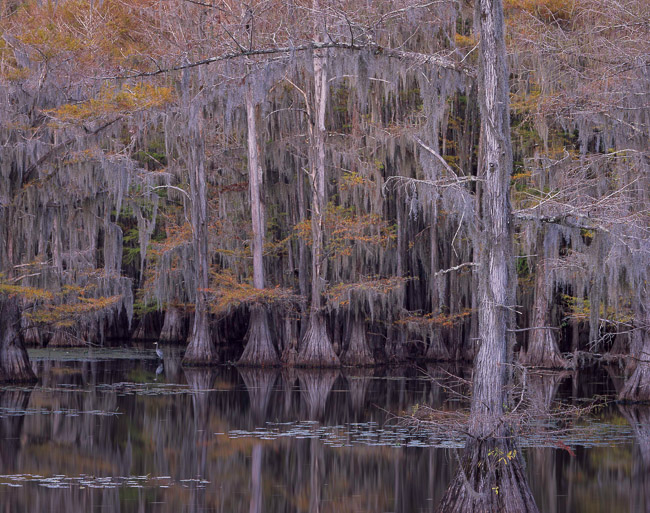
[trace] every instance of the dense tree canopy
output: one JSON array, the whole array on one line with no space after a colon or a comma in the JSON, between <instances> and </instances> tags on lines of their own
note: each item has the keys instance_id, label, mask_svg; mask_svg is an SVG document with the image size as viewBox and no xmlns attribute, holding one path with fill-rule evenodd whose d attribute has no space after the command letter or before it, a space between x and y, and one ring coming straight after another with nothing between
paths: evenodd
<instances>
[{"instance_id":1,"label":"dense tree canopy","mask_svg":"<svg viewBox=\"0 0 650 513\"><path fill-rule=\"evenodd\" d=\"M472 2L410 0L359 2L273 0L200 2L192 0L1 2L0 77L0 277L3 379L33 379L24 364L22 344L109 344L111 339L150 338L188 343L185 364L211 364L233 356L248 365L369 365L412 358L472 360L493 336L504 362L517 357L527 365L549 367L577 366L585 353L627 355L630 378L621 395L629 399L650 399L650 314L648 294L650 204L648 138L650 128L649 5L638 1L505 0L505 46L496 50L508 70L508 84L494 85L479 62L485 39ZM510 109L495 115L502 127L486 121L486 112L510 98ZM498 99L484 96L500 87Z\"/></svg>"}]
</instances>

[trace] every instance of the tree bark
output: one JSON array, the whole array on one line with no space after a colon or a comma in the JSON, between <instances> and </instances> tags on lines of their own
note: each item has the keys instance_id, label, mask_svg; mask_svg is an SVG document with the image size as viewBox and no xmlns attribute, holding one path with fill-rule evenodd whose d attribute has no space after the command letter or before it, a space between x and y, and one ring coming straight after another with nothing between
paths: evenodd
<instances>
[{"instance_id":1,"label":"tree bark","mask_svg":"<svg viewBox=\"0 0 650 513\"><path fill-rule=\"evenodd\" d=\"M632 357L636 363L636 367L631 375L626 381L618 397L623 401L636 402L650 402L650 305L647 303L650 298L647 292L647 283L640 283L636 297L634 299L634 325L633 340L631 345L632 349Z\"/></svg>"},{"instance_id":2,"label":"tree bark","mask_svg":"<svg viewBox=\"0 0 650 513\"><path fill-rule=\"evenodd\" d=\"M359 315L355 315L351 323L352 324L349 339L349 345L342 358L342 364L349 366L371 366L376 363L372 352L367 342L365 321Z\"/></svg>"},{"instance_id":3,"label":"tree bark","mask_svg":"<svg viewBox=\"0 0 650 513\"><path fill-rule=\"evenodd\" d=\"M162 330L159 337L159 341L165 343L181 342L186 340L185 318L182 311L178 307L168 304L165 316Z\"/></svg>"},{"instance_id":4,"label":"tree bark","mask_svg":"<svg viewBox=\"0 0 650 513\"><path fill-rule=\"evenodd\" d=\"M69 329L63 328L55 330L47 346L55 348L87 347L88 345L83 338Z\"/></svg>"},{"instance_id":5,"label":"tree bark","mask_svg":"<svg viewBox=\"0 0 650 513\"><path fill-rule=\"evenodd\" d=\"M43 347L43 339L41 331L38 327L34 326L28 318L23 315L21 317L21 333L22 331L24 345L27 347Z\"/></svg>"},{"instance_id":6,"label":"tree bark","mask_svg":"<svg viewBox=\"0 0 650 513\"><path fill-rule=\"evenodd\" d=\"M565 368L567 363L561 355L555 336L554 330L545 328L550 327L550 312L551 304L549 300L546 281L546 265L541 256L536 267L534 299L532 318L532 330L530 336L527 351L520 358L521 363L528 366L546 368ZM539 239L543 240L543 236L538 238L537 250L540 255L544 250L539 243Z\"/></svg>"},{"instance_id":7,"label":"tree bark","mask_svg":"<svg viewBox=\"0 0 650 513\"><path fill-rule=\"evenodd\" d=\"M512 154L509 124L509 94L504 31L505 27L501 0L477 0L475 10L475 23L480 33L478 84L481 116L482 150L479 172L482 182L481 212L478 255L479 269L479 331L480 347L475 362L471 408L466 447L458 473L438 508L442 513L472 511L491 512L516 511L521 513L538 511L523 471L521 456L515 449L509 428L503 421L505 396L507 353L507 329L514 300L512 263L511 210L509 190L512 171Z\"/></svg>"},{"instance_id":8,"label":"tree bark","mask_svg":"<svg viewBox=\"0 0 650 513\"><path fill-rule=\"evenodd\" d=\"M465 448L460 468L437 509L438 513L460 513L477 512L486 513L490 512L499 513L506 512L529 513L537 513L538 509L526 478L522 458L511 439L503 439L491 437L484 440L470 439Z\"/></svg>"},{"instance_id":9,"label":"tree bark","mask_svg":"<svg viewBox=\"0 0 650 513\"><path fill-rule=\"evenodd\" d=\"M258 366L277 366L281 364L276 350L271 339L271 334L268 322L268 315L263 306L255 305L251 307L249 330L247 334L247 343L243 353L238 362L239 365Z\"/></svg>"},{"instance_id":10,"label":"tree bark","mask_svg":"<svg viewBox=\"0 0 650 513\"><path fill-rule=\"evenodd\" d=\"M252 244L253 268L253 284L256 289L263 289L265 285L263 258L263 249L265 234L265 219L264 204L262 194L262 185L263 175L260 163L257 136L257 114L250 85L246 93L246 104L248 131L248 152L249 186L253 239ZM252 306L250 316L250 321L246 347L238 363L245 365L273 366L281 364L271 337L266 310L260 306Z\"/></svg>"},{"instance_id":11,"label":"tree bark","mask_svg":"<svg viewBox=\"0 0 650 513\"><path fill-rule=\"evenodd\" d=\"M340 361L334 350L326 328L322 308L322 292L326 261L323 254L323 219L326 202L325 171L325 144L327 135L325 121L328 90L326 50L315 49L313 56L314 80L313 102L314 108L310 118L310 183L312 190L312 213L311 220L312 242L312 272L310 316L308 326L303 338L296 361L296 365L316 367L340 367ZM321 30L316 20L314 30L317 44L322 39ZM318 0L313 0L313 7L317 17L320 11L320 4Z\"/></svg>"},{"instance_id":12,"label":"tree bark","mask_svg":"<svg viewBox=\"0 0 650 513\"><path fill-rule=\"evenodd\" d=\"M19 333L20 321L20 315L17 298L0 296L0 383L7 382L36 382L37 379L30 365L29 358Z\"/></svg>"},{"instance_id":13,"label":"tree bark","mask_svg":"<svg viewBox=\"0 0 650 513\"><path fill-rule=\"evenodd\" d=\"M206 181L204 158L205 160L203 123L201 107L195 100L189 106L189 132L187 165L189 171L191 199L191 221L193 233L193 240L196 289L195 310L194 322L187 349L183 359L183 365L190 366L213 365L219 363L218 354L210 332L207 298L209 264L208 259L208 229Z\"/></svg>"},{"instance_id":14,"label":"tree bark","mask_svg":"<svg viewBox=\"0 0 650 513\"><path fill-rule=\"evenodd\" d=\"M510 309L514 303L511 261L513 256L511 226L510 181L512 170L512 154L509 117L509 92L504 33L505 29L501 0L481 0L476 3L475 19L480 31L479 76L478 82L481 118L482 154L479 170L482 183L480 243L478 248L479 276L479 332L480 348L475 361L472 413L475 420L470 428L471 434L478 437L499 434L493 432L503 413L504 394L506 379L507 347L507 327Z\"/></svg>"},{"instance_id":15,"label":"tree bark","mask_svg":"<svg viewBox=\"0 0 650 513\"><path fill-rule=\"evenodd\" d=\"M429 343L425 357L426 361L447 361L451 359L449 353L449 352L442 339L442 335L439 328L434 328L430 330Z\"/></svg>"}]
</instances>

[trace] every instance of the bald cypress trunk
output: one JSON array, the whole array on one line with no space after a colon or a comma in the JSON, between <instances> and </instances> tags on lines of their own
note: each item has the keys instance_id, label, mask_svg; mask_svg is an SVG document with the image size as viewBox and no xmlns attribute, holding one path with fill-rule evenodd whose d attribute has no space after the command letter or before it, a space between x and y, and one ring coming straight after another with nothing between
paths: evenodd
<instances>
[{"instance_id":1,"label":"bald cypress trunk","mask_svg":"<svg viewBox=\"0 0 650 513\"><path fill-rule=\"evenodd\" d=\"M367 342L365 322L361 316L356 314L350 322L351 326L349 336L349 344L342 358L343 364L351 366L371 366L375 364L375 360L372 352Z\"/></svg>"},{"instance_id":2,"label":"bald cypress trunk","mask_svg":"<svg viewBox=\"0 0 650 513\"><path fill-rule=\"evenodd\" d=\"M638 291L634 299L634 326L631 356L636 365L632 373L625 383L619 395L620 400L633 402L637 401L650 402L650 306L647 304L650 297L647 293L647 283L641 283L639 287Z\"/></svg>"},{"instance_id":3,"label":"bald cypress trunk","mask_svg":"<svg viewBox=\"0 0 650 513\"><path fill-rule=\"evenodd\" d=\"M159 342L180 342L186 340L185 318L181 309L168 303L167 309L165 312L165 316L162 330L159 337Z\"/></svg>"},{"instance_id":4,"label":"bald cypress trunk","mask_svg":"<svg viewBox=\"0 0 650 513\"><path fill-rule=\"evenodd\" d=\"M507 331L510 310L513 306L513 280L511 262L513 258L511 220L511 209L509 189L512 170L512 152L510 139L508 78L506 60L503 14L501 0L480 0L476 5L475 17L480 29L480 57L479 90L482 138L482 158L479 164L479 175L482 180L481 223L478 253L479 269L479 336L480 348L475 361L472 413L479 419L484 416L489 422L478 421L473 428L473 434L477 436L491 433L503 413L504 393L506 379Z\"/></svg>"},{"instance_id":5,"label":"bald cypress trunk","mask_svg":"<svg viewBox=\"0 0 650 513\"><path fill-rule=\"evenodd\" d=\"M314 78L313 105L309 123L310 143L310 183L312 191L311 218L312 246L312 265L311 304L307 329L303 337L296 361L296 365L319 367L335 367L340 365L339 359L333 349L331 341L326 329L324 315L322 311L322 295L326 261L323 251L324 240L323 231L323 221L326 205L325 160L325 146L327 134L325 123L328 89L326 50L314 50L313 61ZM322 29L316 20L314 30L316 42L320 42L322 38ZM320 10L320 1L313 0L313 8L317 14Z\"/></svg>"},{"instance_id":6,"label":"bald cypress trunk","mask_svg":"<svg viewBox=\"0 0 650 513\"><path fill-rule=\"evenodd\" d=\"M17 298L0 296L0 383L5 382L36 382L36 377L30 365L28 355L20 335L19 329L21 321Z\"/></svg>"},{"instance_id":7,"label":"bald cypress trunk","mask_svg":"<svg viewBox=\"0 0 650 513\"><path fill-rule=\"evenodd\" d=\"M535 278L535 293L532 316L532 328L526 353L521 356L521 362L526 365L545 368L564 368L567 364L562 357L555 336L555 332L550 327L550 312L551 304L548 297L546 267L544 260L540 257L537 266ZM543 253L543 248L538 244L538 253ZM543 241L543 237L537 237Z\"/></svg>"},{"instance_id":8,"label":"bald cypress trunk","mask_svg":"<svg viewBox=\"0 0 650 513\"><path fill-rule=\"evenodd\" d=\"M439 506L441 512L459 512L464 511L499 512L505 511L536 512L537 508L525 478L521 456L516 449L508 426L503 423L505 396L507 353L507 330L514 299L513 291L511 213L509 189L512 170L512 155L509 126L509 96L502 0L476 0L475 24L480 30L479 79L479 91L481 118L482 150L479 175L483 180L482 184L480 237L478 250L479 274L479 334L480 348L475 361L471 410L466 447L459 471Z\"/></svg>"},{"instance_id":9,"label":"bald cypress trunk","mask_svg":"<svg viewBox=\"0 0 650 513\"><path fill-rule=\"evenodd\" d=\"M252 244L253 268L253 284L256 289L263 289L265 285L263 257L263 250L265 235L265 219L264 204L262 194L262 183L263 175L260 163L257 135L257 115L252 92L249 87L246 93L246 103L248 134L248 152L249 186L253 239ZM273 365L279 365L280 361L275 347L272 342L266 310L260 306L254 306L251 310L247 344L245 349L239 361L239 364L268 366Z\"/></svg>"},{"instance_id":10,"label":"bald cypress trunk","mask_svg":"<svg viewBox=\"0 0 650 513\"><path fill-rule=\"evenodd\" d=\"M208 224L205 164L203 117L200 106L194 101L189 106L189 126L187 167L189 172L191 197L191 221L193 232L193 241L196 288L195 310L194 321L186 352L183 359L183 365L210 365L218 363L218 354L212 339L210 331L206 289L209 285L208 274L209 270L208 253Z\"/></svg>"}]
</instances>

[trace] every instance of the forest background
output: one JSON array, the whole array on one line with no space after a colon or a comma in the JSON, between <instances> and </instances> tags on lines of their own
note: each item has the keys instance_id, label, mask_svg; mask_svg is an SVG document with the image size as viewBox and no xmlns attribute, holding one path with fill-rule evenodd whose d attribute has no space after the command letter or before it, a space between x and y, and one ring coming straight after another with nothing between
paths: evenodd
<instances>
[{"instance_id":1,"label":"forest background","mask_svg":"<svg viewBox=\"0 0 650 513\"><path fill-rule=\"evenodd\" d=\"M370 365L414 359L473 361L481 346L481 315L494 303L504 313L505 359L540 368L577 367L598 358L622 359L628 377L621 398L650 400L650 310L648 298L649 243L650 7L646 2L591 0L505 0L504 5L509 114L504 122L513 150L504 151L506 190L501 208L490 212L490 120L485 114L485 56L478 5L465 1L302 1L205 2L190 0L0 2L0 141L0 380L33 380L24 345L106 345L129 338L187 342L186 365L214 364L231 357L246 365ZM503 301L493 302L485 288L492 269L484 258L500 247L507 277ZM508 239L489 240L493 228Z\"/></svg>"}]
</instances>

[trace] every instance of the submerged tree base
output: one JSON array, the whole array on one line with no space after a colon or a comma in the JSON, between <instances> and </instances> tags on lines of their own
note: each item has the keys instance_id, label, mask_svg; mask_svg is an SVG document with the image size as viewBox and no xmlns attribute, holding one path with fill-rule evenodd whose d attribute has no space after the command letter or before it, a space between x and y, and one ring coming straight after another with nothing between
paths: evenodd
<instances>
[{"instance_id":1,"label":"submerged tree base","mask_svg":"<svg viewBox=\"0 0 650 513\"><path fill-rule=\"evenodd\" d=\"M341 363L333 348L327 332L323 316L317 313L312 313L310 317L309 325L303 338L300 349L295 360L294 365L303 367L326 368L340 367Z\"/></svg>"},{"instance_id":2,"label":"submerged tree base","mask_svg":"<svg viewBox=\"0 0 650 513\"><path fill-rule=\"evenodd\" d=\"M369 346L368 346L364 322L360 319L356 319L353 323L348 347L341 359L342 363L347 366L363 367L364 366L372 366L376 364L373 354Z\"/></svg>"},{"instance_id":3,"label":"submerged tree base","mask_svg":"<svg viewBox=\"0 0 650 513\"><path fill-rule=\"evenodd\" d=\"M548 329L539 329L531 336L531 340L527 351L520 354L520 363L527 366L548 369L564 369L568 368L568 362L562 357L553 333Z\"/></svg>"},{"instance_id":4,"label":"submerged tree base","mask_svg":"<svg viewBox=\"0 0 650 513\"><path fill-rule=\"evenodd\" d=\"M32 369L30 364L28 355L17 329L20 324L20 317L17 302L14 298L0 298L0 383L27 383L36 382L37 378Z\"/></svg>"},{"instance_id":5,"label":"submerged tree base","mask_svg":"<svg viewBox=\"0 0 650 513\"><path fill-rule=\"evenodd\" d=\"M430 338L430 343L427 350L425 357L425 361L449 361L451 358L448 350L443 341L439 330L436 330L431 333Z\"/></svg>"},{"instance_id":6,"label":"submerged tree base","mask_svg":"<svg viewBox=\"0 0 650 513\"><path fill-rule=\"evenodd\" d=\"M489 438L484 440L469 439L457 474L449 487L438 508L438 513L465 513L470 512L493 513L511 512L524 513L538 513L538 509L525 476L521 456L510 439Z\"/></svg>"},{"instance_id":7,"label":"submerged tree base","mask_svg":"<svg viewBox=\"0 0 650 513\"><path fill-rule=\"evenodd\" d=\"M646 403L650 402L650 364L643 362L639 362L631 376L626 381L619 395L619 399L624 402L628 402L632 403L641 402Z\"/></svg>"},{"instance_id":8,"label":"submerged tree base","mask_svg":"<svg viewBox=\"0 0 650 513\"><path fill-rule=\"evenodd\" d=\"M38 380L32 369L29 363L29 359L26 350L21 343L9 343L8 345L4 343L0 349L0 383L33 383Z\"/></svg>"},{"instance_id":9,"label":"submerged tree base","mask_svg":"<svg viewBox=\"0 0 650 513\"><path fill-rule=\"evenodd\" d=\"M280 360L271 339L271 334L268 323L268 318L266 310L262 307L258 306L254 306L251 310L250 315L250 322L247 337L247 343L244 351L237 365L250 366L280 366Z\"/></svg>"},{"instance_id":10,"label":"submerged tree base","mask_svg":"<svg viewBox=\"0 0 650 513\"><path fill-rule=\"evenodd\" d=\"M211 336L207 315L195 316L195 322L192 334L189 341L188 346L182 361L182 366L211 366L220 364L218 353Z\"/></svg>"},{"instance_id":11,"label":"submerged tree base","mask_svg":"<svg viewBox=\"0 0 650 513\"><path fill-rule=\"evenodd\" d=\"M165 314L164 323L159 338L159 342L164 343L182 342L186 340L185 320L183 313L179 308L169 305Z\"/></svg>"},{"instance_id":12,"label":"submerged tree base","mask_svg":"<svg viewBox=\"0 0 650 513\"><path fill-rule=\"evenodd\" d=\"M65 329L60 329L55 331L50 340L47 347L58 348L88 347L88 343L82 338Z\"/></svg>"}]
</instances>

